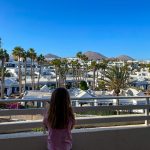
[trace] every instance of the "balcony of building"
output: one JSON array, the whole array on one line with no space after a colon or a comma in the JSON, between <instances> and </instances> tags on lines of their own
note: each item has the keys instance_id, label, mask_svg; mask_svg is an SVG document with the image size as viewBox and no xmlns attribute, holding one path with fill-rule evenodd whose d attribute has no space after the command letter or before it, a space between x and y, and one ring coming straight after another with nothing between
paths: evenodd
<instances>
[{"instance_id":1,"label":"balcony of building","mask_svg":"<svg viewBox=\"0 0 150 150\"><path fill-rule=\"evenodd\" d=\"M73 140L73 150L142 150L149 149L150 145L149 139L150 137L150 130L148 121L150 120L149 111L150 107L149 102L150 97L146 96L139 97L109 97L91 98L73 99L72 101L74 112L77 114L83 114L84 112L99 111L118 111L121 115L98 116L84 115L76 117L76 128L72 130ZM42 102L39 108L17 109L0 109L0 118L10 118L14 121L10 122L4 122L0 123L0 149L5 150L46 150L47 133L39 132L34 132L33 128L42 128L42 118L37 120L31 119L29 120L19 120L17 119L27 115L30 115L32 119L35 115L42 115L46 111L47 99L11 99L7 100L0 100L0 103L6 102L8 103L17 102L22 103L31 101L35 103ZM123 105L99 105L102 101L106 100L111 100L113 99L119 99L121 101L125 99L130 101L134 99L138 101L140 100L145 103L134 105L129 104ZM80 107L81 102L82 103L90 104L85 106ZM128 113L123 114L120 112L128 112ZM105 126L100 124L108 124ZM142 111L136 111L140 109ZM134 113L139 112L141 113Z\"/></svg>"}]
</instances>

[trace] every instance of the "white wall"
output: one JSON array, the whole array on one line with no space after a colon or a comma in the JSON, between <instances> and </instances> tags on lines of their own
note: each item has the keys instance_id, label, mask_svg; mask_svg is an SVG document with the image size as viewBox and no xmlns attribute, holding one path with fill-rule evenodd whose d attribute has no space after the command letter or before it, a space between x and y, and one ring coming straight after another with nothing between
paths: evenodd
<instances>
[{"instance_id":1,"label":"white wall","mask_svg":"<svg viewBox=\"0 0 150 150\"><path fill-rule=\"evenodd\" d=\"M149 150L150 148L150 128L145 126L140 126L132 127L134 126L130 127L116 127L108 128L88 129L82 129L77 130L77 129L73 131L73 150ZM18 133L20 134L0 135L0 149L3 150L46 150L46 135L45 135L41 133Z\"/></svg>"}]
</instances>

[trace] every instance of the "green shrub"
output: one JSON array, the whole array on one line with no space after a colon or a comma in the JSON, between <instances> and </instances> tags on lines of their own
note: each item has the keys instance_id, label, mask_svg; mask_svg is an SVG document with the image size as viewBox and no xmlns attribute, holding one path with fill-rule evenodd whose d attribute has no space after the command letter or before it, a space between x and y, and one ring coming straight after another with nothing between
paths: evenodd
<instances>
[{"instance_id":1,"label":"green shrub","mask_svg":"<svg viewBox=\"0 0 150 150\"><path fill-rule=\"evenodd\" d=\"M44 128L42 127L40 128L33 128L32 130L35 132L43 132L44 130Z\"/></svg>"},{"instance_id":2,"label":"green shrub","mask_svg":"<svg viewBox=\"0 0 150 150\"><path fill-rule=\"evenodd\" d=\"M79 85L79 88L82 90L88 90L87 82L85 81L81 81Z\"/></svg>"}]
</instances>

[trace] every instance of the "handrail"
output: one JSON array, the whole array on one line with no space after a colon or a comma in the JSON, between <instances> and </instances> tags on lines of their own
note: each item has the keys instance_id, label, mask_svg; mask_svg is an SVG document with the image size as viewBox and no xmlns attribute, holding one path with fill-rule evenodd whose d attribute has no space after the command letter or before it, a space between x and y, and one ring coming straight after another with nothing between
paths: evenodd
<instances>
[{"instance_id":1,"label":"handrail","mask_svg":"<svg viewBox=\"0 0 150 150\"><path fill-rule=\"evenodd\" d=\"M141 105L122 105L100 106L96 105L94 106L78 107L74 107L73 105L73 109L75 113L79 113L91 111L97 111L124 110L128 110L141 109L145 110L145 114L135 115L123 115L107 116L95 117L89 118L91 117L85 118L76 118L77 125L82 124L91 124L102 123L117 122L136 121L141 121L145 120L145 125L149 125L150 116L149 115L150 104L149 103L150 96L126 96L128 97L120 96L106 96L104 97L82 98L71 98L72 102L77 102L81 103L82 102L97 103L103 101L101 100L105 100L120 99L118 100L129 99L127 100L140 99L145 100L145 103ZM26 121L22 122L20 121L18 122L0 123L0 132L16 130L17 131L25 129L29 129L37 127L41 127L42 123L42 121ZM0 109L0 116L23 115L34 115L39 114L43 115L46 111L45 105L42 106L44 107L38 108L18 109ZM44 103L50 100L48 99L36 98L38 99L5 99L7 100L0 99L0 103L3 102L7 103L14 102L42 102Z\"/></svg>"},{"instance_id":2,"label":"handrail","mask_svg":"<svg viewBox=\"0 0 150 150\"><path fill-rule=\"evenodd\" d=\"M101 99L99 100L104 99L143 99L150 98L150 96L102 96L100 97L91 97L81 98L77 98L71 97L72 102L73 101L80 100L93 100L94 99L98 100ZM0 102L21 102L36 101L48 101L51 99L49 98L50 99L42 98L38 98L34 99L0 99Z\"/></svg>"}]
</instances>

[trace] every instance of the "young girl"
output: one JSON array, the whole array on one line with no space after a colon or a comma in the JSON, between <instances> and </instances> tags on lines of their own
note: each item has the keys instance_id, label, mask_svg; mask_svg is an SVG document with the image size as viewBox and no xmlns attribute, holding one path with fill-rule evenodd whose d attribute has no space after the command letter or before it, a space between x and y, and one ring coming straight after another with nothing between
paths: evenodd
<instances>
[{"instance_id":1,"label":"young girl","mask_svg":"<svg viewBox=\"0 0 150 150\"><path fill-rule=\"evenodd\" d=\"M73 127L75 123L75 119L71 105L70 98L68 91L64 88L57 88L52 94L50 102L50 106L48 111L43 120L44 127L48 130L48 150L71 150L72 146L72 139L71 130Z\"/></svg>"}]
</instances>

